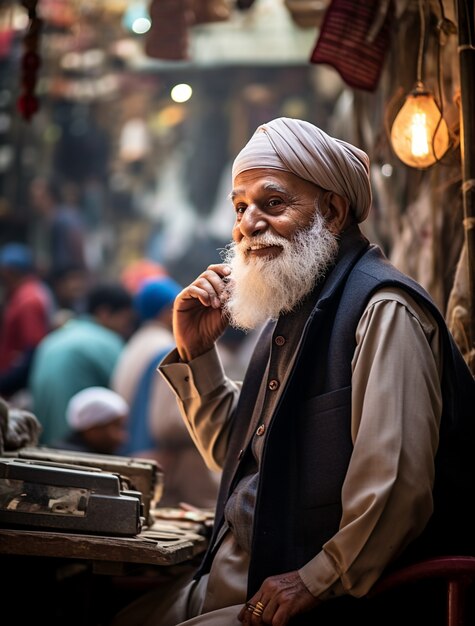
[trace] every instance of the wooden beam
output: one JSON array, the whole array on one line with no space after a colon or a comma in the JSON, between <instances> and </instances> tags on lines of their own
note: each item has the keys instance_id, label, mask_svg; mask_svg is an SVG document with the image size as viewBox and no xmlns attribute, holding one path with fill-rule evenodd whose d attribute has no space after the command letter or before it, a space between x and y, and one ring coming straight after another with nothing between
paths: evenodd
<instances>
[{"instance_id":1,"label":"wooden beam","mask_svg":"<svg viewBox=\"0 0 475 626\"><path fill-rule=\"evenodd\" d=\"M465 243L467 247L468 277L470 316L469 337L471 350L475 350L475 36L474 5L473 0L457 0L456 6L457 10L458 46L460 77L461 103L461 135L460 139L461 149L462 177L462 194L464 214L464 227Z\"/></svg>"}]
</instances>

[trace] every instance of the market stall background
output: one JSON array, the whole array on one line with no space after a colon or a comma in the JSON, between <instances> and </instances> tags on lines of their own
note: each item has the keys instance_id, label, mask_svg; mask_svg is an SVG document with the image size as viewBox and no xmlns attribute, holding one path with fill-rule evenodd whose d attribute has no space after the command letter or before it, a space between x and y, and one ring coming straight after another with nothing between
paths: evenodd
<instances>
[{"instance_id":1,"label":"market stall background","mask_svg":"<svg viewBox=\"0 0 475 626\"><path fill-rule=\"evenodd\" d=\"M394 263L425 286L446 316L463 353L474 364L469 262L464 254L464 214L460 144L460 64L458 50L461 20L473 38L473 4L443 0L253 0L129 0L1 0L0 9L0 243L19 239L35 245L36 219L30 208L29 184L37 175L52 176L74 188L76 200L88 224L87 260L94 274L115 277L134 261L146 257L162 264L181 283L192 279L198 269L219 258L219 250L228 242L233 216L229 199L231 160L259 123L281 115L308 119L333 134L363 147L371 156L374 197L373 211L364 228L370 238L380 244ZM438 101L449 137L449 148L434 164L424 169L409 167L398 158L391 143L391 126L419 76ZM38 99L38 111L28 113L18 103L27 92ZM41 62L25 74L25 55L34 50ZM339 19L345 23L345 31L338 30Z\"/></svg>"}]
</instances>

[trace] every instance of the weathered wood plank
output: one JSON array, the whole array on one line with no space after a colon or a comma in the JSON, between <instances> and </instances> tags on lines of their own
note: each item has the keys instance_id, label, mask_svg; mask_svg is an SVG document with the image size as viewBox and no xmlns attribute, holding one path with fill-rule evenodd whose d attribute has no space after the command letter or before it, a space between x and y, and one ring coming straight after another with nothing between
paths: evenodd
<instances>
[{"instance_id":1,"label":"weathered wood plank","mask_svg":"<svg viewBox=\"0 0 475 626\"><path fill-rule=\"evenodd\" d=\"M0 529L0 554L80 559L111 562L136 563L151 565L173 565L191 559L206 548L206 539L201 535L178 527L174 528L169 524L162 525L158 522L135 537L114 537L67 533L48 532L33 530Z\"/></svg>"}]
</instances>

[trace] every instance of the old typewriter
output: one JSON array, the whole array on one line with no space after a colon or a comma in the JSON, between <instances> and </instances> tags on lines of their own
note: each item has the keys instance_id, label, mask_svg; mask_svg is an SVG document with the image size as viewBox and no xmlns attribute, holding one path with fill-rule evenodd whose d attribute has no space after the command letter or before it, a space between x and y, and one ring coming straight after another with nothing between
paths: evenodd
<instances>
[{"instance_id":1,"label":"old typewriter","mask_svg":"<svg viewBox=\"0 0 475 626\"><path fill-rule=\"evenodd\" d=\"M163 480L163 473L154 461L114 456L72 452L40 447L20 448L12 455L0 456L0 526L7 527L126 536L134 536L151 522L150 510L160 501Z\"/></svg>"}]
</instances>

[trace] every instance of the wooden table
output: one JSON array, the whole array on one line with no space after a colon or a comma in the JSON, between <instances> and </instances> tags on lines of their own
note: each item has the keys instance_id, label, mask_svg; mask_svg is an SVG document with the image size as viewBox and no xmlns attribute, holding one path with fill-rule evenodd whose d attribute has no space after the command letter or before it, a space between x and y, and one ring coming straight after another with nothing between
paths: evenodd
<instances>
[{"instance_id":1,"label":"wooden table","mask_svg":"<svg viewBox=\"0 0 475 626\"><path fill-rule=\"evenodd\" d=\"M208 543L205 536L177 522L159 520L135 537L119 537L0 528L0 566L2 573L2 598L1 621L7 623L27 624L46 623L50 626L105 626L117 610L150 588L158 588L161 584L186 568L195 568Z\"/></svg>"},{"instance_id":2,"label":"wooden table","mask_svg":"<svg viewBox=\"0 0 475 626\"><path fill-rule=\"evenodd\" d=\"M74 533L47 532L40 530L26 530L0 529L0 562L3 555L76 559L90 561L95 573L115 573L120 574L127 571L127 564L165 566L179 564L194 558L206 549L206 538L202 535L183 528L180 524L157 521L153 526L144 530L135 537L122 537L102 536Z\"/></svg>"}]
</instances>

